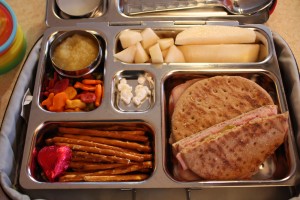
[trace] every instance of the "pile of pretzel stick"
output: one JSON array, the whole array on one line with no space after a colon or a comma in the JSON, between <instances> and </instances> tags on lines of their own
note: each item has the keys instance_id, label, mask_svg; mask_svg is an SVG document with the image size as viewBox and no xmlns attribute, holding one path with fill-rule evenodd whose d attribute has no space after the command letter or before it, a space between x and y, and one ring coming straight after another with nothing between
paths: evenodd
<instances>
[{"instance_id":1,"label":"pile of pretzel stick","mask_svg":"<svg viewBox=\"0 0 300 200\"><path fill-rule=\"evenodd\" d=\"M93 182L122 181L141 181L147 179L151 174L153 166L153 152L148 133L144 131L118 131L89 129L79 128L59 127L58 132L55 136L46 139L46 144L48 145L69 146L72 150L72 158L68 169L59 179L60 182L80 182L84 181Z\"/></svg>"}]
</instances>

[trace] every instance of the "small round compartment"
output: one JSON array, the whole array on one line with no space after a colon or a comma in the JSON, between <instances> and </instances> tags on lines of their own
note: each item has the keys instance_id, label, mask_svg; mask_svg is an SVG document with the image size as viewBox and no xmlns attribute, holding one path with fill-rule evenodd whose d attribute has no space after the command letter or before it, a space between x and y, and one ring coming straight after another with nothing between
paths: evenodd
<instances>
[{"instance_id":1,"label":"small round compartment","mask_svg":"<svg viewBox=\"0 0 300 200\"><path fill-rule=\"evenodd\" d=\"M101 0L87 0L89 1L81 0L72 0L72 3L69 2L71 1L65 0L56 0L57 5L61 11L70 16L76 17L91 16L96 10L101 2Z\"/></svg>"},{"instance_id":2,"label":"small round compartment","mask_svg":"<svg viewBox=\"0 0 300 200\"><path fill-rule=\"evenodd\" d=\"M94 34L90 33L86 31L78 30L72 30L64 33L57 37L52 43L50 47L50 58L52 62L53 66L58 73L64 76L73 78L77 78L92 73L98 66L101 60L102 54L102 50L99 41Z\"/></svg>"},{"instance_id":3,"label":"small round compartment","mask_svg":"<svg viewBox=\"0 0 300 200\"><path fill-rule=\"evenodd\" d=\"M54 0L52 1L53 5L51 5L53 9L53 17L57 17L66 20L90 19L101 17L106 11L107 7L107 0L88 0L90 1L78 0L72 1L71 5L69 0Z\"/></svg>"}]
</instances>

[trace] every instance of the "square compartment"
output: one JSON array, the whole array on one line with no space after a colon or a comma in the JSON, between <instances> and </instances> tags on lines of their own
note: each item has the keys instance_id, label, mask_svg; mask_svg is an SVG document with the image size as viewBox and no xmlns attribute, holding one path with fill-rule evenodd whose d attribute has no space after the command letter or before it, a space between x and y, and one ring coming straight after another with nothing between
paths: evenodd
<instances>
[{"instance_id":1,"label":"square compartment","mask_svg":"<svg viewBox=\"0 0 300 200\"><path fill-rule=\"evenodd\" d=\"M61 188L63 184L67 189L71 182L81 184L84 182L86 188L87 182L82 180L78 181L62 182L58 182L58 178L53 182L49 182L45 177L42 169L38 163L37 158L38 152L44 147L54 145L65 146L70 144L74 144L74 147L69 146L72 151L72 157L71 161L74 164L75 168L70 165L66 172L85 173L90 173L106 169L91 169L92 165L115 164L121 163L125 167L130 167L131 163L147 163L147 167L150 161L152 168L148 167L131 172L123 173L123 175L131 175L133 176L142 174L147 176L146 180L126 181L90 181L94 184L95 182L103 184L109 183L118 184L131 182L132 183L136 183L147 180L152 174L155 169L155 148L154 139L155 135L152 128L144 122L113 121L109 122L105 121L106 122L46 122L37 128L33 137L29 155L28 156L26 171L26 175L30 178L32 184L41 189L50 189L41 183L55 184L53 187ZM133 152L137 155L143 157L143 161L131 160L137 158L128 158L119 155L115 156L110 153L91 152L90 150L80 150L78 146L81 146L94 148L96 147L102 150L107 148L95 146L96 145L105 144L122 149L119 152ZM93 146L85 144L74 143L70 140L69 142L62 142L63 144L49 142L55 137L61 137L68 138L77 137L76 140L88 142L94 141L95 147ZM91 155L106 155L105 160L94 160L91 158L86 159L75 154L78 152ZM122 132L126 131L130 138L119 138L112 136L111 135L116 134ZM98 134L99 132L111 134L110 136L101 137L89 133L92 131ZM84 134L72 134L76 130L84 130ZM77 164L88 164L83 168L77 168ZM106 139L106 142L95 141L95 138L99 140L99 138ZM111 167L106 170L111 170L119 167ZM105 175L112 176L116 174L107 174ZM124 164L124 159L129 161ZM86 138L78 138L78 136L84 137ZM31 184L27 182L26 184Z\"/></svg>"},{"instance_id":2,"label":"square compartment","mask_svg":"<svg viewBox=\"0 0 300 200\"><path fill-rule=\"evenodd\" d=\"M91 73L88 75L82 77L76 78L69 78L58 74L54 68L51 61L50 56L50 47L55 38L56 38L67 31L63 31L55 32L50 35L46 42L47 48L46 47L46 52L44 52L45 56L41 59L43 59L43 64L42 64L44 68L39 89L40 90L38 104L39 104L41 109L48 112L52 112L47 110L46 106L42 106L42 102L47 98L50 92L48 92L47 88L51 81L53 81L55 76L60 79L67 78L69 79L69 86L74 86L75 82L80 82L85 78L89 79L90 77L88 76L92 75L93 79L98 79L103 82L101 83L102 87L105 88L104 83L104 64L106 57L106 43L102 36L96 32L94 31L88 30L84 30L91 33L96 36L96 37L99 41L100 45L101 50L102 48L102 56L97 68ZM98 108L93 104L95 103L87 103L86 106L82 111L91 111ZM77 93L77 95L84 92L84 90L78 89L76 89ZM101 102L103 98L103 92L100 101L100 105L101 107Z\"/></svg>"},{"instance_id":3,"label":"square compartment","mask_svg":"<svg viewBox=\"0 0 300 200\"><path fill-rule=\"evenodd\" d=\"M177 179L173 172L174 169L173 160L176 159L173 155L171 146L169 142L171 131L171 121L170 110L174 107L169 107L169 103L172 90L177 86L189 80L196 79L203 79L215 76L227 75L232 76L240 76L254 81L268 92L272 98L274 102L278 107L279 113L286 110L287 108L281 106L285 103L281 102L285 94L280 92L278 84L275 77L267 73L259 72L241 72L237 73L229 72L210 72L184 71L176 71L178 72L171 73L164 79L163 88L164 89L162 99L164 103L163 106L164 113L163 118L164 122L163 129L163 136L165 138L163 146L164 154L164 166L166 172L170 178L177 182L186 183L198 183L206 185L212 184L216 186L220 185L224 186L252 184L266 184L263 182L268 182L272 183L290 178L294 175L294 171L297 166L293 157L294 153L293 145L290 143L290 139L286 139L284 144L279 147L272 156L269 157L264 163L260 165L259 170L250 180L235 180L221 181L207 180L185 181ZM292 132L291 126L287 134L287 138L291 138Z\"/></svg>"},{"instance_id":4,"label":"square compartment","mask_svg":"<svg viewBox=\"0 0 300 200\"><path fill-rule=\"evenodd\" d=\"M256 64L269 61L272 53L271 48L271 41L268 35L264 30L257 28L253 28L249 26L241 26L241 28L246 29L253 29L256 35L256 40L254 44L258 44L259 48L256 61L252 62L228 62L230 61L224 62L176 62L178 64L191 65L196 63L199 64L209 64L213 63L220 64L235 64L239 63L248 64ZM182 27L170 28L155 28L147 27L151 28L160 39L169 38L173 38L175 42L177 34L186 29ZM126 64L137 64L142 65L140 64L149 65L161 65L174 64L175 62L167 63L165 61L162 63L151 63L151 57L149 53L149 48L145 50L149 56L149 60L144 63L134 63L123 62ZM121 32L117 35L114 50L114 55L124 50L119 39ZM132 31L141 32L146 29L124 29L123 32L128 30ZM164 60L169 48L162 50L162 54L164 58ZM181 46L194 46L192 45L174 45L178 47ZM116 58L114 58L115 61L122 62ZM202 57L206 57L207 55L203 53ZM200 25L203 26L211 26L209 25ZM189 28L194 27L193 25ZM206 46L204 45L198 45L201 46ZM219 34L218 32L214 34ZM240 56L243 57L245 56ZM220 59L222 58L217 58Z\"/></svg>"},{"instance_id":5,"label":"square compartment","mask_svg":"<svg viewBox=\"0 0 300 200\"><path fill-rule=\"evenodd\" d=\"M122 112L144 112L148 110L152 107L155 102L155 81L153 75L148 72L141 70L124 70L126 71L121 71L116 74L113 80L112 90L112 94L113 104L114 108ZM139 77L143 77L145 78L145 82L143 85L148 87L150 94L144 99L140 105L136 105L132 99L129 104L126 104L121 98L121 93L118 88L119 83L120 84L121 79L126 79L127 83L131 88L132 86L132 93L134 98L136 95L135 90L136 86L140 85L142 85L138 83L138 79Z\"/></svg>"}]
</instances>

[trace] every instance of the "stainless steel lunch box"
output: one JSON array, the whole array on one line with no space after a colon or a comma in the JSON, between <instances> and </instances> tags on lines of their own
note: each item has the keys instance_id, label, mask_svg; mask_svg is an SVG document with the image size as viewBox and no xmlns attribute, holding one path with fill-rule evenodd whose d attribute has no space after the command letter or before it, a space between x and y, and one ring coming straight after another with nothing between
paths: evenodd
<instances>
[{"instance_id":1,"label":"stainless steel lunch box","mask_svg":"<svg viewBox=\"0 0 300 200\"><path fill-rule=\"evenodd\" d=\"M172 155L168 139L170 135L170 119L168 105L171 90L176 86L184 81L196 78L210 77L220 75L239 75L255 81L268 91L281 112L288 111L287 103L280 70L277 59L271 31L266 26L258 24L265 22L269 15L267 10L259 12L252 16L234 16L226 14L222 9L182 11L175 11L143 14L136 16L128 16L122 11L127 1L108 1L104 0L92 17L80 18L72 18L64 16L59 10L54 0L48 0L46 22L49 27L44 34L35 82L33 100L31 108L19 181L22 188L30 194L44 194L51 197L54 190L59 194L68 189L79 189L83 192L98 189L152 189L159 188L188 189L204 190L211 188L221 188L225 187L232 188L240 187L247 188L257 187L294 186L297 182L299 167L299 159L293 131L291 127L286 141L282 147L260 167L260 171L250 180L226 181L201 181L185 182L176 180L172 173ZM31 165L35 162L33 154L35 147L40 144L41 138L62 124L74 127L92 127L100 129L113 125L118 131L122 127L130 127L130 131L138 127L148 132L151 136L151 143L154 150L153 155L154 168L148 179L142 181L126 182L74 182L70 183L46 182L36 177ZM142 64L135 64L123 63L115 59L113 54L120 51L119 33L123 30L129 29L139 31L147 27L151 28L159 35L174 37L176 33L189 27L199 25L219 25L238 26L248 29L253 29L260 36L261 42L267 50L267 54L262 61L250 63L167 63L156 65L148 63ZM64 33L73 30L83 30L92 33L99 39L103 53L102 59L96 71L103 74L103 84L105 92L102 99L102 104L94 110L87 112L69 113L65 112L59 113L47 111L41 107L41 87L45 73L49 72L51 65L49 58L49 47L55 38ZM117 90L117 82L123 78L135 81L140 74L149 74L153 80L152 94L150 100L143 106L138 108L121 105ZM92 192L90 197L94 197L98 194Z\"/></svg>"}]
</instances>

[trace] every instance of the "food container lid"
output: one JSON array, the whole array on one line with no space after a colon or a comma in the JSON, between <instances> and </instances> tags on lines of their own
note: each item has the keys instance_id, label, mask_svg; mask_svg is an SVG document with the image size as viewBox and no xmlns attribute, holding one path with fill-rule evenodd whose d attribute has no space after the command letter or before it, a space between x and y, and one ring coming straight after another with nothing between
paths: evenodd
<instances>
[{"instance_id":1,"label":"food container lid","mask_svg":"<svg viewBox=\"0 0 300 200\"><path fill-rule=\"evenodd\" d=\"M78 17L64 18L61 14L62 10L60 10L56 0L49 0L46 11L47 12L46 19L46 24L51 27L75 25L79 23L91 23L104 22L116 25L117 24L123 25L135 23L136 24L144 24L150 22L189 22L202 24L206 22L237 22L240 24L262 24L266 22L276 5L277 0L271 0L263 9L256 13L250 15L240 14L232 14L220 6L201 7L194 9L173 9L171 8L166 11L153 13L147 11L146 4L152 5L160 0L146 1L145 0L111 1L105 0L100 3L106 5L105 1L110 4L103 12L101 16L93 17ZM128 15L128 2L143 2L136 6L142 5L145 11L137 15ZM199 2L194 0L187 0L181 1L171 0L169 1L185 4L188 2ZM162 2L167 3L168 1L159 1ZM101 12L103 11L97 10L95 12ZM231 4L234 0L230 0Z\"/></svg>"},{"instance_id":2,"label":"food container lid","mask_svg":"<svg viewBox=\"0 0 300 200\"><path fill-rule=\"evenodd\" d=\"M17 20L15 15L13 11L9 5L4 1L2 1L0 0L0 55L6 51L12 44L16 36L17 28Z\"/></svg>"},{"instance_id":3,"label":"food container lid","mask_svg":"<svg viewBox=\"0 0 300 200\"><path fill-rule=\"evenodd\" d=\"M6 52L1 55L0 56L0 74L3 74L9 71L15 67L21 62L25 55L26 49L26 41L24 37L24 35L20 27L18 25L18 27L15 39L12 44L8 49Z\"/></svg>"}]
</instances>

